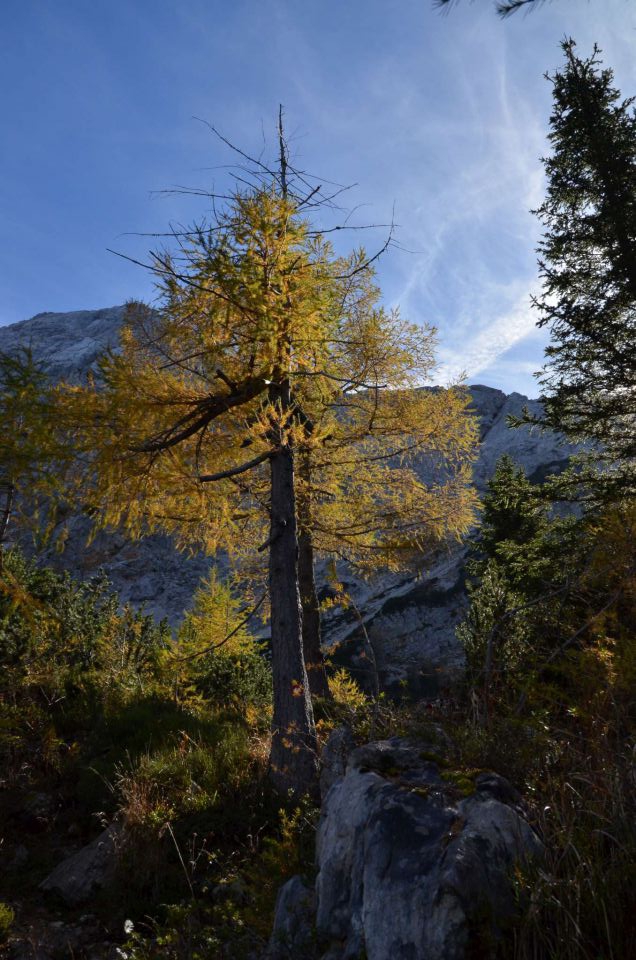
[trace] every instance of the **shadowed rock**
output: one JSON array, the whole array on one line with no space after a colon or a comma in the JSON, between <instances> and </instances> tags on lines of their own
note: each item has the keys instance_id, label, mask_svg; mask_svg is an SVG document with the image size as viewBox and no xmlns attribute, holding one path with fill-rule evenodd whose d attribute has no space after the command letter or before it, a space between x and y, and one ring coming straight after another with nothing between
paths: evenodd
<instances>
[{"instance_id":1,"label":"shadowed rock","mask_svg":"<svg viewBox=\"0 0 636 960\"><path fill-rule=\"evenodd\" d=\"M74 906L90 901L96 893L114 879L117 863L117 851L121 835L121 828L117 825L112 825L107 828L92 842L59 864L39 886L42 891L53 893L62 898L67 905Z\"/></svg>"},{"instance_id":2,"label":"shadowed rock","mask_svg":"<svg viewBox=\"0 0 636 960\"><path fill-rule=\"evenodd\" d=\"M503 779L491 774L471 780L442 770L429 754L398 739L361 747L351 754L345 776L332 785L324 803L317 838L316 927L325 960L346 960L364 955L369 960L466 960L472 939L482 934L494 938L516 912L511 874L516 862L541 855L542 844L517 807L515 791Z\"/></svg>"}]
</instances>

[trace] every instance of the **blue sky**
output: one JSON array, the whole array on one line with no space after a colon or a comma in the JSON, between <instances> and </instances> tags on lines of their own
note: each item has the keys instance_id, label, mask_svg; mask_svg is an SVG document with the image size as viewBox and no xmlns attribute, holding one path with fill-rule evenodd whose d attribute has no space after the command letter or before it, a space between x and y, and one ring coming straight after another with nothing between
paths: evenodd
<instances>
[{"instance_id":1,"label":"blue sky","mask_svg":"<svg viewBox=\"0 0 636 960\"><path fill-rule=\"evenodd\" d=\"M491 0L463 0L446 15L434 11L430 0L118 0L23 0L5 5L0 36L0 80L3 148L0 154L0 325L42 312L100 308L154 295L149 275L106 251L110 247L140 258L151 241L126 235L132 231L163 231L170 221L187 223L206 212L201 200L153 193L176 184L219 189L226 174L212 168L231 159L196 116L211 122L238 145L257 152L272 137L277 106L283 102L296 162L322 177L356 185L345 202L359 208L357 222L386 222L394 214L402 250L391 250L379 263L379 277L387 304L399 304L405 317L439 327L439 383L465 372L469 381L537 395L532 373L541 365L544 335L536 330L528 298L536 285L535 247L539 228L528 210L542 201L542 166L551 90L542 75L560 64L559 39L571 34L585 54L597 40L625 96L636 92L636 4L631 0L556 0L502 22L494 14Z\"/></svg>"}]
</instances>

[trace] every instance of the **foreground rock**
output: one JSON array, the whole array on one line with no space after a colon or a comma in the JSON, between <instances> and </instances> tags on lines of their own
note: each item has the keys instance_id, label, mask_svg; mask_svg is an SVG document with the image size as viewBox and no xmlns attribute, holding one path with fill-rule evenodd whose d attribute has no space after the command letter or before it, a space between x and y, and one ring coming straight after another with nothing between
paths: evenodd
<instances>
[{"instance_id":1,"label":"foreground rock","mask_svg":"<svg viewBox=\"0 0 636 960\"><path fill-rule=\"evenodd\" d=\"M96 894L113 880L117 866L117 852L122 832L118 825L112 825L107 828L92 842L59 864L39 886L42 891L57 894L69 907L89 902Z\"/></svg>"},{"instance_id":2,"label":"foreground rock","mask_svg":"<svg viewBox=\"0 0 636 960\"><path fill-rule=\"evenodd\" d=\"M516 863L541 854L542 843L524 818L515 792L502 777L484 773L471 777L449 771L429 753L396 739L357 748L350 756L345 775L333 784L325 798L317 838L316 910L313 936L314 956L327 960L465 960L478 945L493 941L515 914L515 899L511 875ZM297 956L296 944L311 942L305 929L299 942L298 901L286 892L297 913L285 918L280 901L272 944L278 945L276 957ZM281 952L285 933L292 935L287 954ZM308 960L312 952L306 948L301 954Z\"/></svg>"},{"instance_id":3,"label":"foreground rock","mask_svg":"<svg viewBox=\"0 0 636 960\"><path fill-rule=\"evenodd\" d=\"M273 932L266 955L266 960L292 960L299 957L308 960L316 956L315 927L315 891L300 876L294 876L280 888L276 902Z\"/></svg>"}]
</instances>

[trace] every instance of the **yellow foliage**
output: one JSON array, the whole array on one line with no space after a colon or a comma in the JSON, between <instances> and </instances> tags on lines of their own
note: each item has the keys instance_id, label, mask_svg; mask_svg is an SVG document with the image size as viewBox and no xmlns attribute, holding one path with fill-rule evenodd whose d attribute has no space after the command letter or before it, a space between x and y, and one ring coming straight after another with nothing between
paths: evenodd
<instances>
[{"instance_id":1,"label":"yellow foliage","mask_svg":"<svg viewBox=\"0 0 636 960\"><path fill-rule=\"evenodd\" d=\"M65 384L58 395L60 421L76 432L94 467L94 476L80 479L82 497L91 505L97 523L124 526L135 536L158 530L174 535L181 546L252 557L268 535L268 456L282 444L298 450L299 524L310 530L315 549L332 556L343 556L366 568L401 565L440 540L460 536L472 522L475 503L469 468L476 441L474 418L467 413L468 395L460 389L422 390L434 367L435 330L409 323L378 305L379 293L362 249L345 258L335 256L330 246L300 214L297 203L284 197L275 186L236 195L211 231L194 234L175 257L154 255L162 306L157 310L131 303L119 351L104 357L97 382L80 387ZM269 386L286 378L291 383L291 405L284 409L272 397ZM425 458L429 478L424 482L413 467Z\"/></svg>"},{"instance_id":2,"label":"yellow foliage","mask_svg":"<svg viewBox=\"0 0 636 960\"><path fill-rule=\"evenodd\" d=\"M340 668L334 675L330 677L329 684L331 694L336 704L350 710L354 713L366 705L368 701L365 694L357 683L344 668Z\"/></svg>"},{"instance_id":3,"label":"yellow foliage","mask_svg":"<svg viewBox=\"0 0 636 960\"><path fill-rule=\"evenodd\" d=\"M228 583L221 581L213 568L207 579L195 593L191 607L187 612L179 632L180 653L185 656L206 650L212 653L235 655L252 651L254 647L254 640L247 628L245 621L245 612L242 613Z\"/></svg>"}]
</instances>

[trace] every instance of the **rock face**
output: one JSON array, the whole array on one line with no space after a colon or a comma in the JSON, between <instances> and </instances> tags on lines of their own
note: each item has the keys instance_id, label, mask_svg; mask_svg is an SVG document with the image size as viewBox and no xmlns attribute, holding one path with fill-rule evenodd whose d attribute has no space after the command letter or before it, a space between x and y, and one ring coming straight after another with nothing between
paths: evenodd
<instances>
[{"instance_id":1,"label":"rock face","mask_svg":"<svg viewBox=\"0 0 636 960\"><path fill-rule=\"evenodd\" d=\"M477 947L498 938L501 927L514 916L515 908L511 872L518 861L542 855L542 844L522 815L516 793L505 780L491 773L470 778L450 772L433 759L434 754L397 739L360 747L351 753L345 775L333 784L324 799L317 839L317 862L315 931L316 955L326 960L463 960L477 953ZM279 945L287 929L297 938L299 925L283 914L284 900L280 900L277 915Z\"/></svg>"},{"instance_id":2,"label":"rock face","mask_svg":"<svg viewBox=\"0 0 636 960\"><path fill-rule=\"evenodd\" d=\"M266 955L266 960L293 960L300 957L308 960L315 955L315 936L314 932L315 900L314 890L299 877L295 876L282 886L277 894L273 931Z\"/></svg>"},{"instance_id":3,"label":"rock face","mask_svg":"<svg viewBox=\"0 0 636 960\"><path fill-rule=\"evenodd\" d=\"M328 645L338 648L334 658L346 664L364 685L371 687L369 673L372 660L376 662L381 688L399 690L406 682L416 696L436 697L451 685L464 660L462 649L454 633L466 610L465 565L468 549L460 545L428 559L415 577L380 577L371 585L357 583L344 573L341 578L351 592L360 611L375 657L369 658L359 621L348 611L333 616L326 624L325 638ZM541 432L536 428L510 429L507 424L508 416L519 416L526 406L534 415L540 412L541 404L516 393L508 395L489 387L477 385L469 387L473 399L472 408L480 421L480 447L473 474L478 493L483 493L500 457L507 453L522 467L533 481L541 483L548 475L562 472L575 448L554 434Z\"/></svg>"},{"instance_id":4,"label":"rock face","mask_svg":"<svg viewBox=\"0 0 636 960\"><path fill-rule=\"evenodd\" d=\"M30 347L35 358L46 365L47 371L53 379L66 379L77 383L84 378L89 370L95 369L96 361L100 354L117 345L119 330L124 320L125 306L117 306L94 311L77 311L69 313L41 313L28 320L0 327L0 352L13 353L21 348Z\"/></svg>"},{"instance_id":5,"label":"rock face","mask_svg":"<svg viewBox=\"0 0 636 960\"><path fill-rule=\"evenodd\" d=\"M375 660L383 688L399 688L406 680L417 694L435 696L462 666L463 656L454 631L465 610L464 566L465 550L457 548L429 559L415 577L380 576L371 584L360 583L344 569L341 577L357 604L374 653L371 658L358 616L349 611L333 613L324 620L324 643L334 650L334 659L347 663L362 681L370 684L369 665ZM74 518L67 550L60 556L52 554L47 561L81 576L90 576L103 567L122 598L175 625L213 561L209 557L179 555L166 537L151 537L133 544L120 534L102 535L86 547L87 521L80 517ZM0 328L0 351L11 352L29 344L36 358L45 362L52 377L80 382L93 367L100 352L117 344L118 332L124 318L124 306L62 314L44 313L24 322ZM508 452L536 481L563 468L571 451L556 436L528 429L510 430L505 423L509 414L519 414L526 404L534 412L540 404L515 393L508 395L486 386L471 386L474 413L480 420L481 445L474 473L477 488L482 491L500 455Z\"/></svg>"},{"instance_id":6,"label":"rock face","mask_svg":"<svg viewBox=\"0 0 636 960\"><path fill-rule=\"evenodd\" d=\"M61 554L52 551L43 559L54 567L82 577L90 577L101 569L106 572L123 603L127 602L175 625L179 622L197 587L209 572L212 562L209 557L184 555L177 552L167 537L153 536L133 543L119 532L101 533L88 545L89 523L85 517L78 516L71 519L67 549ZM78 311L70 313L41 313L30 319L0 328L0 352L15 353L21 348L30 347L36 360L44 364L51 378L78 383L84 381L89 372L95 371L98 357L109 349L116 348L120 329L125 319L125 306L117 306L95 311Z\"/></svg>"},{"instance_id":7,"label":"rock face","mask_svg":"<svg viewBox=\"0 0 636 960\"><path fill-rule=\"evenodd\" d=\"M40 885L41 890L56 894L69 906L75 906L90 901L98 891L107 885L114 876L117 864L117 851L121 836L120 828L116 825L112 825L107 828L92 842L59 864Z\"/></svg>"}]
</instances>

